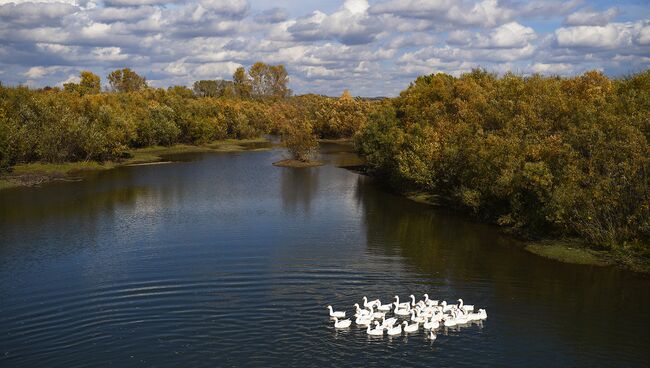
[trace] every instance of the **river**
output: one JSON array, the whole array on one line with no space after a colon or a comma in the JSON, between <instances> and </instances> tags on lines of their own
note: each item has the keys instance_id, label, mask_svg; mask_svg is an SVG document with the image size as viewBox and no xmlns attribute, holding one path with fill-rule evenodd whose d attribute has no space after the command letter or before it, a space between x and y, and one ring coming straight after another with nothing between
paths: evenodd
<instances>
[{"instance_id":1,"label":"river","mask_svg":"<svg viewBox=\"0 0 650 368\"><path fill-rule=\"evenodd\" d=\"M305 169L279 168L270 164L283 158L282 150L182 155L182 162L85 173L81 181L51 183L38 188L19 188L0 191L0 367L180 367L278 366L289 367L429 366L571 367L644 367L650 360L650 280L647 276L609 267L567 265L532 255L493 228L392 194L367 177L334 165L353 157L332 144L323 146L321 155L328 165ZM420 298L423 293L452 302L458 298L488 310L488 320L460 329L441 329L434 344L421 332L407 336L370 338L359 328L335 331L325 309L328 304L351 312L364 295L390 302L395 294L406 300L411 293Z\"/></svg>"}]
</instances>

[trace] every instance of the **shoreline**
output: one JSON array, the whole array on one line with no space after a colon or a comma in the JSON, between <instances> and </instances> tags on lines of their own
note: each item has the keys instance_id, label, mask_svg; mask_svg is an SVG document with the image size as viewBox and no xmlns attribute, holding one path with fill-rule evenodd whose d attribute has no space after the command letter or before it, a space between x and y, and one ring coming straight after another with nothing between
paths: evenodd
<instances>
[{"instance_id":1,"label":"shoreline","mask_svg":"<svg viewBox=\"0 0 650 368\"><path fill-rule=\"evenodd\" d=\"M601 267L618 267L638 273L650 274L650 264L647 259L637 254L632 249L625 253L620 249L600 249L580 239L574 238L549 238L535 241L525 239L504 231L505 228L495 227L506 235L510 236L523 243L524 250L535 255L559 262L578 265L587 265ZM404 197L412 201L430 206L454 210L449 206L445 206L439 197L433 194L424 192L396 192Z\"/></svg>"},{"instance_id":2,"label":"shoreline","mask_svg":"<svg viewBox=\"0 0 650 368\"><path fill-rule=\"evenodd\" d=\"M131 157L118 161L107 161L102 163L94 161L79 162L49 163L37 162L12 166L12 172L0 174L0 190L22 187L33 187L56 181L77 181L82 179L74 175L88 171L109 170L119 167L163 164L176 162L167 157L174 155L188 153L229 152L257 151L270 149L273 144L270 140L261 137L249 139L228 139L215 141L202 145L194 145L180 144L167 147L157 146L133 149L128 151Z\"/></svg>"}]
</instances>

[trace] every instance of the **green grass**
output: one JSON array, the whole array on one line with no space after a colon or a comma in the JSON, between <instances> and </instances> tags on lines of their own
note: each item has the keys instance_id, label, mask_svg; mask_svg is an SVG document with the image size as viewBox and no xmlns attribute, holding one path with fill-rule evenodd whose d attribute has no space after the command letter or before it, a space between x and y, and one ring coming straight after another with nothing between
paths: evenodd
<instances>
[{"instance_id":1,"label":"green grass","mask_svg":"<svg viewBox=\"0 0 650 368\"><path fill-rule=\"evenodd\" d=\"M116 165L110 161L102 164L94 161L89 161L87 162L50 163L36 163L22 164L14 166L12 171L12 175L39 174L67 174L75 171L92 170L98 170L103 169L112 168Z\"/></svg>"},{"instance_id":2,"label":"green grass","mask_svg":"<svg viewBox=\"0 0 650 368\"><path fill-rule=\"evenodd\" d=\"M537 255L562 262L567 263L587 265L606 266L614 264L608 256L608 252L592 250L586 247L582 243L575 241L559 240L557 241L548 241L528 244L525 249Z\"/></svg>"}]
</instances>

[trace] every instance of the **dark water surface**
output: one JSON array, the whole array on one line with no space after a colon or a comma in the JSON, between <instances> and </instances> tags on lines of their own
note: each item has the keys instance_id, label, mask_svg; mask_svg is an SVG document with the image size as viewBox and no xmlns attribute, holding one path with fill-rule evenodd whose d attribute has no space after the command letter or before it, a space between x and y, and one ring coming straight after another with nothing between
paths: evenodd
<instances>
[{"instance_id":1,"label":"dark water surface","mask_svg":"<svg viewBox=\"0 0 650 368\"><path fill-rule=\"evenodd\" d=\"M373 366L523 366L646 367L650 359L650 281L648 277L611 268L567 265L530 255L491 228L386 193L370 179L331 165L308 169L277 168L270 164L282 157L281 151L188 155L193 161L163 165L132 167L88 174L85 181L0 191L0 367L130 367L325 366L348 367ZM389 301L393 295L425 294L450 301L462 297L468 303L487 307L489 318L483 325L441 332L433 345L420 333L406 337L369 339L363 330L335 331L327 318L325 305L348 309L364 295ZM326 160L347 160L349 156L325 153Z\"/></svg>"}]
</instances>

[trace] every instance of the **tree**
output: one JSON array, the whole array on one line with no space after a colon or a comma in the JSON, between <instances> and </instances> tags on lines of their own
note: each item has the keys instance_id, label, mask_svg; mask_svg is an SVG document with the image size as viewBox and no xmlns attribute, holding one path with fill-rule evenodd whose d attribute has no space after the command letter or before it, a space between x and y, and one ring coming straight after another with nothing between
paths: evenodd
<instances>
[{"instance_id":1,"label":"tree","mask_svg":"<svg viewBox=\"0 0 650 368\"><path fill-rule=\"evenodd\" d=\"M107 76L109 83L114 91L121 92L128 92L139 91L147 88L146 78L139 75L133 71L129 68L125 68L123 69L119 69L112 72Z\"/></svg>"},{"instance_id":2,"label":"tree","mask_svg":"<svg viewBox=\"0 0 650 368\"><path fill-rule=\"evenodd\" d=\"M101 89L101 81L99 76L89 71L80 71L80 83L66 83L63 85L65 92L70 92L77 93L81 95L91 94L95 94L100 93Z\"/></svg>"},{"instance_id":3,"label":"tree","mask_svg":"<svg viewBox=\"0 0 650 368\"><path fill-rule=\"evenodd\" d=\"M248 75L243 67L238 67L233 75L233 79L234 89L237 96L241 97L246 98L250 97L251 93L251 83L250 79Z\"/></svg>"},{"instance_id":4,"label":"tree","mask_svg":"<svg viewBox=\"0 0 650 368\"><path fill-rule=\"evenodd\" d=\"M251 78L252 90L253 97L268 97L283 98L288 97L291 93L286 85L288 82L288 73L283 65L270 65L260 62L256 62L249 70L249 74Z\"/></svg>"},{"instance_id":5,"label":"tree","mask_svg":"<svg viewBox=\"0 0 650 368\"><path fill-rule=\"evenodd\" d=\"M89 71L81 71L80 76L80 82L79 84L84 94L98 94L101 90L101 80L99 76Z\"/></svg>"},{"instance_id":6,"label":"tree","mask_svg":"<svg viewBox=\"0 0 650 368\"><path fill-rule=\"evenodd\" d=\"M235 95L234 88L234 84L232 81L220 80L202 80L194 82L193 89L196 96L203 97L219 97L223 96L232 97Z\"/></svg>"}]
</instances>

